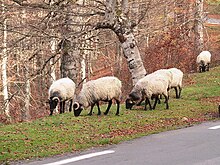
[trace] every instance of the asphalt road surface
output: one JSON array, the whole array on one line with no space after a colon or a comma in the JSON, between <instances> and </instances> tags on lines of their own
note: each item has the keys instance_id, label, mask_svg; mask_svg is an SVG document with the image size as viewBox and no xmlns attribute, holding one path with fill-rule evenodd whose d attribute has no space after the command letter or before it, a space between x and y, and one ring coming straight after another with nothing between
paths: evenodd
<instances>
[{"instance_id":1,"label":"asphalt road surface","mask_svg":"<svg viewBox=\"0 0 220 165\"><path fill-rule=\"evenodd\" d=\"M58 156L42 160L27 162L21 162L18 164L37 165L220 165L220 120L215 122L209 122L187 128L171 131L161 133L143 137L116 145L109 146L105 148L92 149L87 151L75 154L71 154L63 156Z\"/></svg>"}]
</instances>

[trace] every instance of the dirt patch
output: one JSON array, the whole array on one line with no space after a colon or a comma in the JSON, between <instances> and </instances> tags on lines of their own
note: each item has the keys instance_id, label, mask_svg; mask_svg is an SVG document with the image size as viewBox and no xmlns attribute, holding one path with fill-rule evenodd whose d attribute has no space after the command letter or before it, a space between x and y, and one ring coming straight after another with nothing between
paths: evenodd
<instances>
[{"instance_id":1,"label":"dirt patch","mask_svg":"<svg viewBox=\"0 0 220 165\"><path fill-rule=\"evenodd\" d=\"M220 103L220 96L214 96L216 97L202 98L201 101L203 102L216 103L218 106Z\"/></svg>"}]
</instances>

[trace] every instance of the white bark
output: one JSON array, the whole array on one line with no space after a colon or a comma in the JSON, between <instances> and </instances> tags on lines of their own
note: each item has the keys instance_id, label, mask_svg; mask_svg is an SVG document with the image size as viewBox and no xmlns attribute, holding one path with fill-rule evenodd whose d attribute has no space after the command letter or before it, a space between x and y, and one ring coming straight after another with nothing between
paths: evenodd
<instances>
[{"instance_id":1,"label":"white bark","mask_svg":"<svg viewBox=\"0 0 220 165\"><path fill-rule=\"evenodd\" d=\"M127 59L129 70L132 76L132 82L134 86L138 80L146 75L147 72L146 71L143 64L140 53L139 48L138 48L134 37L132 33L130 33L126 35L123 36L127 39L121 44L124 54L125 58Z\"/></svg>"},{"instance_id":2,"label":"white bark","mask_svg":"<svg viewBox=\"0 0 220 165\"><path fill-rule=\"evenodd\" d=\"M86 56L87 55L83 54L81 62L81 74L83 82L84 84L86 81L86 61L85 60Z\"/></svg>"},{"instance_id":3,"label":"white bark","mask_svg":"<svg viewBox=\"0 0 220 165\"><path fill-rule=\"evenodd\" d=\"M8 60L7 47L7 19L5 15L6 14L5 7L4 3L2 3L2 15L4 16L3 27L3 45L2 62L2 83L3 87L4 103L4 111L5 115L9 118L12 118L10 117L9 104L8 88L7 71L7 64Z\"/></svg>"},{"instance_id":4,"label":"white bark","mask_svg":"<svg viewBox=\"0 0 220 165\"><path fill-rule=\"evenodd\" d=\"M27 62L24 67L25 67L25 85L24 100L24 107L22 111L22 121L26 121L30 120L30 115L29 111L30 105L30 98L31 92L30 81L29 74L30 76L29 69L29 63ZM22 21L23 23L26 18L26 11L24 10L22 10ZM27 56L26 58L28 58Z\"/></svg>"},{"instance_id":5,"label":"white bark","mask_svg":"<svg viewBox=\"0 0 220 165\"><path fill-rule=\"evenodd\" d=\"M24 95L25 93L24 100L24 104L25 102L24 108L22 114L22 121L26 121L30 120L30 115L29 111L30 105L30 101L31 89L29 75L29 65L28 65L26 66L25 67L25 76L26 80L25 85L25 90Z\"/></svg>"},{"instance_id":6,"label":"white bark","mask_svg":"<svg viewBox=\"0 0 220 165\"><path fill-rule=\"evenodd\" d=\"M196 0L196 7L195 22L195 41L196 47L198 52L201 52L204 48L204 42L203 35L204 37L203 30L203 18L204 20L203 15L204 17L203 12L203 6L204 0Z\"/></svg>"},{"instance_id":7,"label":"white bark","mask_svg":"<svg viewBox=\"0 0 220 165\"><path fill-rule=\"evenodd\" d=\"M51 71L50 76L51 74L51 83L53 83L56 79L55 68L54 59L53 61L54 57L51 61L50 59L50 65ZM55 39L53 38L51 42L51 53L54 54L56 53L56 46L57 44Z\"/></svg>"},{"instance_id":8,"label":"white bark","mask_svg":"<svg viewBox=\"0 0 220 165\"><path fill-rule=\"evenodd\" d=\"M112 25L114 23L116 11L115 13L116 1L117 0L106 0L106 6L105 15L105 19L108 23Z\"/></svg>"},{"instance_id":9,"label":"white bark","mask_svg":"<svg viewBox=\"0 0 220 165\"><path fill-rule=\"evenodd\" d=\"M116 0L106 0L105 22L99 26L102 28L109 28L113 30L116 34L118 37L126 59L128 64L128 67L132 77L132 82L134 86L138 80L146 75L146 71L143 64L138 46L137 45L134 35L132 31L132 26L130 21L127 15L128 11L128 1L126 0L122 0L121 2L122 8L121 15L119 16L116 16ZM120 19L115 18L117 17Z\"/></svg>"}]
</instances>

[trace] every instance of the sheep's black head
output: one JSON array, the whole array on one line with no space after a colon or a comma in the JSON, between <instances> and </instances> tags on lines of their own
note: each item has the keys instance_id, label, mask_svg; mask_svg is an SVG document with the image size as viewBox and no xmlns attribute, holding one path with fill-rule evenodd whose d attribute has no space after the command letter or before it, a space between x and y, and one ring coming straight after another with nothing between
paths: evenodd
<instances>
[{"instance_id":1,"label":"sheep's black head","mask_svg":"<svg viewBox=\"0 0 220 165\"><path fill-rule=\"evenodd\" d=\"M128 99L127 98L125 102L126 104L125 103L126 109L130 109L134 106L132 105L135 105L135 102L133 101L129 98Z\"/></svg>"},{"instance_id":2,"label":"sheep's black head","mask_svg":"<svg viewBox=\"0 0 220 165\"><path fill-rule=\"evenodd\" d=\"M59 101L59 98L58 97L54 97L49 99L50 111L50 115L52 115L54 110L56 107Z\"/></svg>"},{"instance_id":3,"label":"sheep's black head","mask_svg":"<svg viewBox=\"0 0 220 165\"><path fill-rule=\"evenodd\" d=\"M80 115L81 111L83 110L83 106L77 102L75 102L73 106L74 110L74 116L76 116L76 117Z\"/></svg>"},{"instance_id":4,"label":"sheep's black head","mask_svg":"<svg viewBox=\"0 0 220 165\"><path fill-rule=\"evenodd\" d=\"M207 65L204 64L206 63L202 60L201 60L199 68L200 72L205 72L206 70Z\"/></svg>"}]
</instances>

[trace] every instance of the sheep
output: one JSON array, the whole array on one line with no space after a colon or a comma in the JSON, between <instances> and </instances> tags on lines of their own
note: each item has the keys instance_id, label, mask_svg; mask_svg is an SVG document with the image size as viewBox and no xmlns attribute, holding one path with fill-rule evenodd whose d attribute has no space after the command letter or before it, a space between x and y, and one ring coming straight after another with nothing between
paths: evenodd
<instances>
[{"instance_id":1,"label":"sheep","mask_svg":"<svg viewBox=\"0 0 220 165\"><path fill-rule=\"evenodd\" d=\"M70 105L69 109L70 113L72 110L72 106L75 90L76 86L75 84L70 78L66 77L67 78L62 78L57 80L53 82L49 89L49 98L50 112L50 116L52 115L54 110L59 102L60 104L60 114L63 113L64 113L65 107L65 101L70 101Z\"/></svg>"},{"instance_id":2,"label":"sheep","mask_svg":"<svg viewBox=\"0 0 220 165\"><path fill-rule=\"evenodd\" d=\"M134 105L140 100L146 99L145 100L145 108L144 108L146 111L146 105L149 104L150 110L155 109L157 102L159 98L157 97L160 95L164 95L165 99L166 107L166 109L169 109L168 100L168 95L169 83L170 77L168 76L156 73L157 74L152 73L144 77L137 82L126 100L126 109L131 109L133 105ZM155 98L155 102L152 108L149 100L153 98Z\"/></svg>"},{"instance_id":3,"label":"sheep","mask_svg":"<svg viewBox=\"0 0 220 165\"><path fill-rule=\"evenodd\" d=\"M170 86L170 88L174 88L175 89L176 97L178 100L180 97L182 89L182 85L183 73L180 69L175 68L171 68L166 70L168 70L168 71L172 73L172 78Z\"/></svg>"},{"instance_id":4,"label":"sheep","mask_svg":"<svg viewBox=\"0 0 220 165\"><path fill-rule=\"evenodd\" d=\"M91 106L91 109L88 115L92 115L93 108L96 104L98 108L98 115L101 115L101 113L99 105L99 101L103 101L108 102L108 106L105 112L104 111L104 115L107 115L109 111L112 104L112 100L114 99L116 101L117 107L116 115L119 115L120 98L121 96L122 90L121 92L122 85L121 81L117 78L113 76L105 76L107 77L97 78L99 79L89 81L84 84L80 92L76 98L75 102L73 106L74 110L74 114L75 116L79 116L82 110L87 107Z\"/></svg>"},{"instance_id":5,"label":"sheep","mask_svg":"<svg viewBox=\"0 0 220 165\"><path fill-rule=\"evenodd\" d=\"M158 74L162 75L166 77L168 81L168 90L167 88L168 92L170 88L171 90L171 85L173 77L173 76L172 72L166 69L160 69L150 74ZM158 99L154 101L158 102L156 101L158 101L159 105L160 103L160 101L159 96L161 99L161 95L159 95L155 98L155 97L150 98L152 99L156 98L154 99ZM138 106L142 104L140 103L146 99L142 98L140 102L139 100L139 103L137 103Z\"/></svg>"},{"instance_id":6,"label":"sheep","mask_svg":"<svg viewBox=\"0 0 220 165\"><path fill-rule=\"evenodd\" d=\"M211 60L211 53L208 51L202 51L197 57L196 61L199 66L199 72L202 72L209 71L209 67Z\"/></svg>"}]
</instances>

